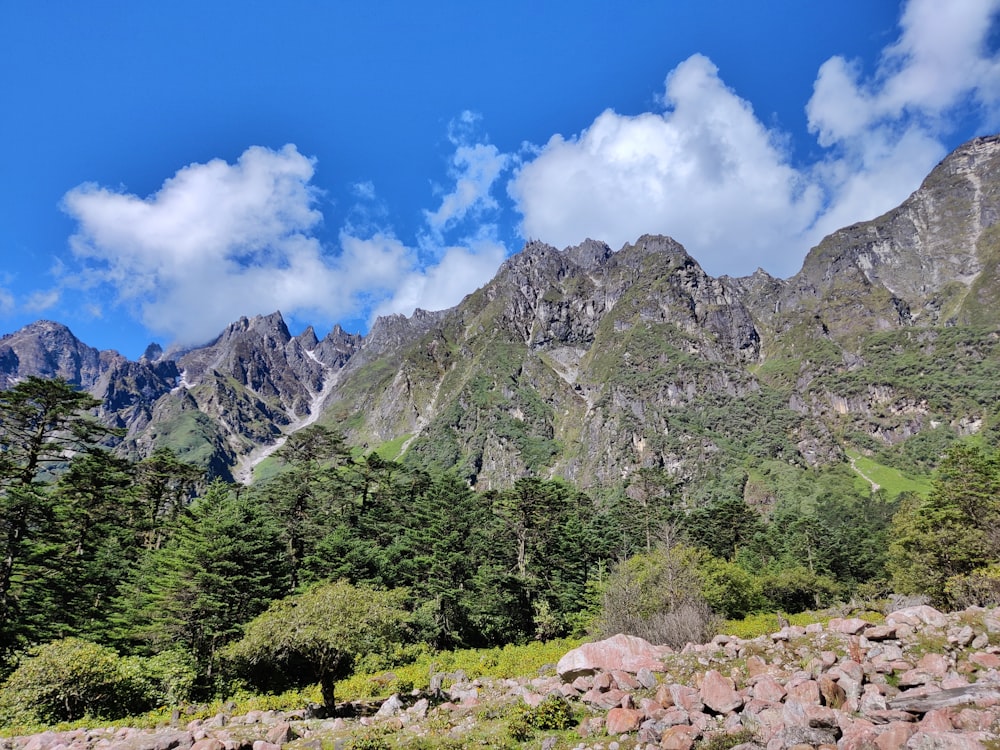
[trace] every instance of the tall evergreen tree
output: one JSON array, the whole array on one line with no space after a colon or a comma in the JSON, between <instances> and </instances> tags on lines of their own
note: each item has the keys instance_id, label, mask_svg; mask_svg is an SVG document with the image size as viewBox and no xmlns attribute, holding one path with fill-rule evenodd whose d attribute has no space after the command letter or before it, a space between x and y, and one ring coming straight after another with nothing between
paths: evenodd
<instances>
[{"instance_id":1,"label":"tall evergreen tree","mask_svg":"<svg viewBox=\"0 0 1000 750\"><path fill-rule=\"evenodd\" d=\"M25 575L25 564L37 550L32 547L51 534L53 521L52 501L50 496L51 470L57 465L65 463L76 453L87 450L110 432L88 415L87 411L98 406L100 402L87 394L75 390L63 380L48 380L31 376L8 391L0 392L0 665L10 653L18 640L18 612L21 585L32 577Z\"/></svg>"},{"instance_id":2,"label":"tall evergreen tree","mask_svg":"<svg viewBox=\"0 0 1000 750\"><path fill-rule=\"evenodd\" d=\"M159 550L151 550L118 605L119 636L140 650L156 651L181 646L194 656L206 686L211 681L217 650L240 634L242 624L256 616L285 591L287 576L278 529L269 511L250 497L237 495L230 486L216 481L182 513L170 541Z\"/></svg>"},{"instance_id":3,"label":"tall evergreen tree","mask_svg":"<svg viewBox=\"0 0 1000 750\"><path fill-rule=\"evenodd\" d=\"M386 549L386 558L394 563L390 581L407 587L420 606L422 636L438 648L452 647L476 641L475 636L470 630L468 612L472 581L477 567L478 555L473 543L477 529L481 528L489 512L464 482L450 474L420 483L422 491L408 498L409 523Z\"/></svg>"},{"instance_id":4,"label":"tall evergreen tree","mask_svg":"<svg viewBox=\"0 0 1000 750\"><path fill-rule=\"evenodd\" d=\"M949 450L941 464L931 492L926 499L911 498L904 502L893 520L888 566L894 586L901 592L926 594L942 605L946 602L945 586L949 578L966 575L995 559L1000 550L998 527L1000 519L1000 462L996 455L970 444L958 444Z\"/></svg>"},{"instance_id":5,"label":"tall evergreen tree","mask_svg":"<svg viewBox=\"0 0 1000 750\"><path fill-rule=\"evenodd\" d=\"M293 592L308 578L307 561L315 555L319 541L332 532L342 520L349 523L357 512L349 483L340 467L350 463L350 455L341 435L323 425L313 425L291 435L275 455L283 465L283 471L254 491L267 506L280 527L279 536L284 543L285 569L288 574L287 593Z\"/></svg>"},{"instance_id":6,"label":"tall evergreen tree","mask_svg":"<svg viewBox=\"0 0 1000 750\"><path fill-rule=\"evenodd\" d=\"M195 465L181 461L170 448L161 447L156 449L150 456L140 461L136 468L137 482L137 501L130 510L130 524L140 531L143 546L147 549L157 549L164 544L178 516L195 495L198 486L204 479L204 471Z\"/></svg>"},{"instance_id":7,"label":"tall evergreen tree","mask_svg":"<svg viewBox=\"0 0 1000 750\"><path fill-rule=\"evenodd\" d=\"M139 532L130 522L135 502L134 464L101 449L96 449L76 456L53 488L54 535L45 556L35 570L34 583L38 593L35 609L41 617L33 627L38 636L46 639L71 635L81 635L100 640L105 632L107 612L121 585L131 571L141 551ZM42 602L48 602L48 607L38 607Z\"/></svg>"}]
</instances>

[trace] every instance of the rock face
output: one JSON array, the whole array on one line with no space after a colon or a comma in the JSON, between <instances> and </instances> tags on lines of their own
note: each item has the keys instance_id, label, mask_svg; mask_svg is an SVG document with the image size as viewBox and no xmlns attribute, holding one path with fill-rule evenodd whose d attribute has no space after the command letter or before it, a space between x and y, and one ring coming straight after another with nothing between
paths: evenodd
<instances>
[{"instance_id":1,"label":"rock face","mask_svg":"<svg viewBox=\"0 0 1000 750\"><path fill-rule=\"evenodd\" d=\"M593 239L563 250L532 241L502 265L494 279L450 310L379 318L364 339L336 327L321 342L311 328L293 338L279 313L238 320L206 346L166 354L154 345L138 363L87 347L60 324L41 321L0 339L0 389L30 375L65 378L105 399L101 418L128 431L122 450L141 456L160 446L183 445L186 456L227 477L292 431L318 418L344 427L350 443L371 448L392 440L405 446L403 459L434 469L455 470L480 490L506 486L522 476L562 476L582 487L627 482L642 467L664 473L695 500L701 484L721 476L742 475L753 462L775 460L803 468L846 461L841 436L850 433L889 447L943 426L955 436L994 428L992 379L1000 364L1000 136L971 140L945 159L897 210L831 234L809 253L800 272L785 281L759 271L746 278L712 277L674 240L648 234L616 251ZM756 479L733 491L753 503L767 505L771 489Z\"/></svg>"},{"instance_id":2,"label":"rock face","mask_svg":"<svg viewBox=\"0 0 1000 750\"><path fill-rule=\"evenodd\" d=\"M237 320L209 345L167 355L155 344L135 363L113 351L98 351L81 343L66 326L42 320L0 339L0 387L8 388L29 375L62 378L103 400L98 416L109 425L127 430L120 450L142 458L161 446L177 448L180 459L203 465L215 475L231 480L235 463L258 446L275 442L287 431L318 417L337 373L359 348L362 337L345 333L339 326L320 342L311 327L297 337L291 336L280 313ZM179 444L174 438L177 434L185 437Z\"/></svg>"},{"instance_id":3,"label":"rock face","mask_svg":"<svg viewBox=\"0 0 1000 750\"><path fill-rule=\"evenodd\" d=\"M86 389L92 388L112 360L125 358L112 352L103 353L80 342L66 326L52 321L41 320L0 338L0 389L8 389L18 381L31 375L48 378L61 378L73 385Z\"/></svg>"}]
</instances>

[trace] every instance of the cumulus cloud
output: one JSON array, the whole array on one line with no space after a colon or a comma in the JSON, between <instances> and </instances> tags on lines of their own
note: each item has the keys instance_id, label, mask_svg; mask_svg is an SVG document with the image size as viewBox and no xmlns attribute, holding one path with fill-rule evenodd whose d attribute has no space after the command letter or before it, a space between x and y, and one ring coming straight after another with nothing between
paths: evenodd
<instances>
[{"instance_id":1,"label":"cumulus cloud","mask_svg":"<svg viewBox=\"0 0 1000 750\"><path fill-rule=\"evenodd\" d=\"M901 202L946 152L940 136L952 127L950 116L955 108L974 100L988 125L995 127L1000 99L1000 59L986 50L987 36L1000 0L958 0L952 3L912 0L902 12L899 38L884 50L874 74L865 78L861 64L835 56L821 67L806 111L810 131L816 135L823 156L811 165L793 164L782 146L787 136L761 123L748 103L724 84L714 63L697 53L677 66L666 79L662 110L630 116L607 110L577 136L556 135L528 156L507 187L522 216L522 234L562 247L592 236L617 247L645 232L662 232L680 240L711 273L748 273L758 265L782 276L796 271L806 250L830 231L847 224L876 216Z\"/></svg>"},{"instance_id":2,"label":"cumulus cloud","mask_svg":"<svg viewBox=\"0 0 1000 750\"><path fill-rule=\"evenodd\" d=\"M976 104L983 127L994 129L1000 122L1000 56L990 53L986 45L991 26L1000 7L1000 0L957 0L945 4L931 0L910 0L900 19L901 36L884 50L873 75L863 76L859 62L833 57L820 67L806 111L810 130L828 151L827 159L815 167L815 175L829 197L823 216L819 217L810 236L814 240L844 224L877 215L902 201L932 166L947 153L940 136L951 130L958 107L965 111L969 102Z\"/></svg>"},{"instance_id":3,"label":"cumulus cloud","mask_svg":"<svg viewBox=\"0 0 1000 750\"><path fill-rule=\"evenodd\" d=\"M447 309L459 303L465 296L490 280L507 254L506 248L494 239L483 237L473 239L464 246L452 246L445 248L439 262L435 265L422 269L415 269L404 278L391 298L384 301L375 310L376 316L397 313L408 315L416 308L431 310Z\"/></svg>"},{"instance_id":4,"label":"cumulus cloud","mask_svg":"<svg viewBox=\"0 0 1000 750\"><path fill-rule=\"evenodd\" d=\"M605 110L578 138L553 137L534 158L518 170L508 189L523 215L523 234L564 247L591 236L617 247L648 231L670 234L688 247L709 270L752 271L762 258L786 251L787 238L804 230L820 206L820 192L789 164L778 137L759 122L750 105L722 83L715 65L703 55L693 55L673 70L665 81L665 112L626 116Z\"/></svg>"},{"instance_id":5,"label":"cumulus cloud","mask_svg":"<svg viewBox=\"0 0 1000 750\"><path fill-rule=\"evenodd\" d=\"M323 217L316 207L318 191L312 184L315 162L290 145L276 151L260 147L248 148L233 165L219 159L182 168L154 194L144 198L90 184L79 186L64 196L64 210L79 223L69 245L83 267L76 285L90 289L113 288L117 301L137 310L145 326L182 344L203 343L240 316L280 310L294 316L318 315L328 322L364 317L374 310L410 313L416 305L435 310L451 305L493 273L504 253L478 242L467 247L451 246L429 253L407 245L390 231L365 220L364 232L349 220L339 234L338 247L326 248L314 234ZM370 182L353 186L358 198L375 200L375 188Z\"/></svg>"},{"instance_id":6,"label":"cumulus cloud","mask_svg":"<svg viewBox=\"0 0 1000 750\"><path fill-rule=\"evenodd\" d=\"M88 266L90 282L111 284L119 300L136 306L144 324L154 331L171 335L181 344L207 340L239 315L285 310L316 310L332 315L346 313L350 304L335 292L339 275L311 232L323 218L314 205L318 193L311 183L315 164L290 145L276 151L256 146L246 150L234 165L221 160L186 166L165 182L157 193L145 198L89 184L77 187L64 196L64 208L79 224L70 242L72 252Z\"/></svg>"},{"instance_id":7,"label":"cumulus cloud","mask_svg":"<svg viewBox=\"0 0 1000 750\"><path fill-rule=\"evenodd\" d=\"M807 106L810 130L817 134L820 145L829 146L858 138L866 138L874 127L898 120L908 115L927 119L926 127L940 127L938 121L968 95L993 114L1000 92L1000 57L989 55L986 45L992 18L1000 8L1000 0L953 0L945 4L934 0L911 0L905 8L900 21L901 33L899 39L884 50L874 75L866 79L861 75L858 63L836 56L821 65L814 87L814 94Z\"/></svg>"}]
</instances>

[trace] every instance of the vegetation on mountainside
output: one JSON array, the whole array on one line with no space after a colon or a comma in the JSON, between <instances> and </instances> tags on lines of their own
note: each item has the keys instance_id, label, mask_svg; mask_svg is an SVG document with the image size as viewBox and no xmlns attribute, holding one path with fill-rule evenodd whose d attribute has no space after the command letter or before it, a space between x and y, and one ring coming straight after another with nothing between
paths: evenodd
<instances>
[{"instance_id":1,"label":"vegetation on mountainside","mask_svg":"<svg viewBox=\"0 0 1000 750\"><path fill-rule=\"evenodd\" d=\"M350 686L352 670L389 669L441 649L484 647L622 630L681 645L710 635L721 619L775 611L792 612L895 591L923 595L942 605L999 602L1000 457L982 440L952 445L927 495L872 493L848 466L821 469L794 465L782 442L769 443L762 431L752 472L737 462L701 483L701 496L686 496L671 473L650 466L635 472L624 484L590 496L561 481L522 478L505 490L474 492L462 478L351 451L339 433L318 424L295 432L273 458L279 471L247 488L210 482L166 449L137 464L113 457L101 444L103 433L85 414L94 402L60 382L31 379L0 395L0 490L4 585L0 625L0 722L49 721L141 711L159 701L207 699L251 687L280 690L318 680L331 703L334 680ZM700 427L732 455L748 455L752 446L726 438L726 407L699 416ZM477 399L520 399L515 382L499 390L486 381L468 392ZM522 398L525 419L544 418L546 406ZM895 477L881 453L863 468ZM765 390L757 395L782 419L781 401ZM381 625L359 629L350 625L367 612ZM752 425L752 416L735 410L730 419Z\"/></svg>"}]
</instances>

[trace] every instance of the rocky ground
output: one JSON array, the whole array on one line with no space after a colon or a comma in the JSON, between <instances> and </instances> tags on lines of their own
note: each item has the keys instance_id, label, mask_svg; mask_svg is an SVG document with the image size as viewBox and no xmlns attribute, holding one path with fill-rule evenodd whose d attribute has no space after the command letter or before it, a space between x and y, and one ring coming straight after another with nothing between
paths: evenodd
<instances>
[{"instance_id":1,"label":"rocky ground","mask_svg":"<svg viewBox=\"0 0 1000 750\"><path fill-rule=\"evenodd\" d=\"M1000 747L1000 610L971 609L947 615L925 605L892 612L879 624L856 618L834 619L825 625L793 626L751 640L718 635L710 644L689 645L679 652L623 635L572 650L543 676L513 680L468 680L462 674L436 675L430 692L388 698L372 716L348 719L309 719L306 712L268 712L191 721L153 729L91 729L0 739L1 750L174 750L302 750L402 748L523 747L607 750L714 748L839 748L857 750ZM553 706L553 695L571 708L573 728L561 732L532 720L532 706Z\"/></svg>"}]
</instances>

